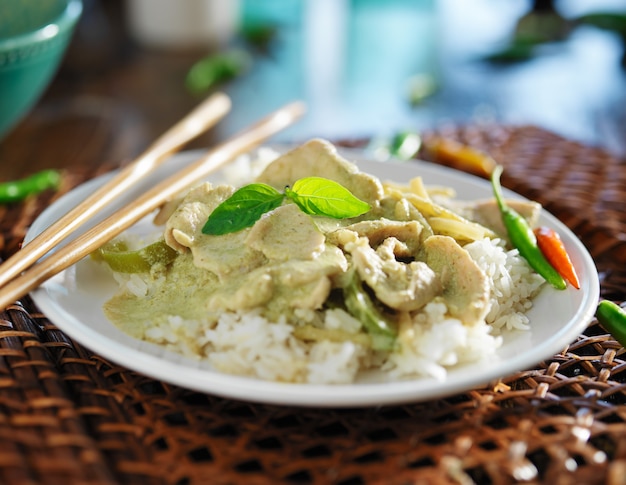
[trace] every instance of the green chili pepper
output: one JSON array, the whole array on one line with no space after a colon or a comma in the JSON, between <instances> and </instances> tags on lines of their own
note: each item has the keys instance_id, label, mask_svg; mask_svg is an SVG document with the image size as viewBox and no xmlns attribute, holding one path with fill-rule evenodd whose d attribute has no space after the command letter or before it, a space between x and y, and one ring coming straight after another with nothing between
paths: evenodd
<instances>
[{"instance_id":1,"label":"green chili pepper","mask_svg":"<svg viewBox=\"0 0 626 485\"><path fill-rule=\"evenodd\" d=\"M92 253L92 258L96 260L105 262L113 271L121 273L133 273L148 272L156 264L168 264L174 260L178 253L166 244L162 239L138 250L127 250L127 245L122 242L107 244L98 249Z\"/></svg>"},{"instance_id":2,"label":"green chili pepper","mask_svg":"<svg viewBox=\"0 0 626 485\"><path fill-rule=\"evenodd\" d=\"M61 176L59 171L50 169L38 172L28 177L19 180L0 183L0 203L8 203L21 201L31 195L35 195L48 189L57 189L61 180Z\"/></svg>"},{"instance_id":3,"label":"green chili pepper","mask_svg":"<svg viewBox=\"0 0 626 485\"><path fill-rule=\"evenodd\" d=\"M500 183L500 177L503 169L501 165L497 165L492 172L491 179L494 194L499 207L504 225L512 244L527 261L532 268L554 287L561 290L566 288L566 283L563 278L547 260L542 253L537 243L536 237L527 220L516 211L508 206L503 199Z\"/></svg>"},{"instance_id":4,"label":"green chili pepper","mask_svg":"<svg viewBox=\"0 0 626 485\"><path fill-rule=\"evenodd\" d=\"M617 341L623 346L626 347L626 311L614 302L607 300L603 300L598 305L596 312L596 317L601 325L614 336Z\"/></svg>"},{"instance_id":5,"label":"green chili pepper","mask_svg":"<svg viewBox=\"0 0 626 485\"><path fill-rule=\"evenodd\" d=\"M365 291L355 271L353 276L349 284L344 289L345 302L346 308L351 315L360 321L371 338L372 344L372 348L376 350L391 350L397 337L397 332L393 325L385 318Z\"/></svg>"}]
</instances>

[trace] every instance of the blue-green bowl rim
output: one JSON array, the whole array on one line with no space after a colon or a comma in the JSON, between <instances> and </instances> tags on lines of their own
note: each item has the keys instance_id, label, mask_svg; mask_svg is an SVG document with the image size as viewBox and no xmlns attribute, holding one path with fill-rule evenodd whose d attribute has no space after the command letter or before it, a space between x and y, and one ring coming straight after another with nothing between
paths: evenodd
<instances>
[{"instance_id":1,"label":"blue-green bowl rim","mask_svg":"<svg viewBox=\"0 0 626 485\"><path fill-rule=\"evenodd\" d=\"M65 33L72 30L82 13L83 7L82 0L68 0L64 9L58 17L37 29L20 35L4 39L0 39L0 51L9 51L19 49L48 41ZM54 33L50 35L50 26L55 25L58 27Z\"/></svg>"}]
</instances>

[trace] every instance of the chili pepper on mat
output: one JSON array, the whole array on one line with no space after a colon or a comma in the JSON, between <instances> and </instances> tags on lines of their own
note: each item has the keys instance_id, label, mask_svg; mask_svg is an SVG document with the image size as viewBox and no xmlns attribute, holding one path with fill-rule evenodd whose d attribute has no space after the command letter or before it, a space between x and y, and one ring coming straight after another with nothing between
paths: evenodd
<instances>
[{"instance_id":1,"label":"chili pepper on mat","mask_svg":"<svg viewBox=\"0 0 626 485\"><path fill-rule=\"evenodd\" d=\"M491 176L491 182L496 200L501 213L502 219L510 240L513 245L526 260L532 268L554 287L561 290L566 288L566 282L553 266L548 261L541 251L537 243L537 239L527 220L516 211L506 204L502 195L500 181L500 177L503 170L502 166L496 165Z\"/></svg>"},{"instance_id":2,"label":"chili pepper on mat","mask_svg":"<svg viewBox=\"0 0 626 485\"><path fill-rule=\"evenodd\" d=\"M20 201L31 195L35 195L48 189L57 189L61 180L60 171L48 169L50 170L43 170L23 179L0 183L0 203L8 203Z\"/></svg>"},{"instance_id":3,"label":"chili pepper on mat","mask_svg":"<svg viewBox=\"0 0 626 485\"><path fill-rule=\"evenodd\" d=\"M435 161L487 178L494 168L496 164L495 160L485 152L479 150L451 139L443 138L437 138L433 139L424 139L423 144L424 148L431 154Z\"/></svg>"},{"instance_id":4,"label":"chili pepper on mat","mask_svg":"<svg viewBox=\"0 0 626 485\"><path fill-rule=\"evenodd\" d=\"M575 289L580 289L580 283L575 269L563 243L558 233L551 228L543 226L535 229L534 232L537 239L538 246L546 258L565 280L571 284Z\"/></svg>"},{"instance_id":5,"label":"chili pepper on mat","mask_svg":"<svg viewBox=\"0 0 626 485\"><path fill-rule=\"evenodd\" d=\"M607 300L603 300L598 305L596 312L596 317L601 325L614 336L617 341L623 346L626 347L626 311L614 302Z\"/></svg>"}]
</instances>

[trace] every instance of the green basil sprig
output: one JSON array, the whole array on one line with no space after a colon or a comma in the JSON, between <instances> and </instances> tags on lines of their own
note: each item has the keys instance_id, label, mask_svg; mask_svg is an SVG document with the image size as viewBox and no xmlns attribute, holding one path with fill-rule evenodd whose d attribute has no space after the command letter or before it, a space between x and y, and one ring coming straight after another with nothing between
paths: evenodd
<instances>
[{"instance_id":1,"label":"green basil sprig","mask_svg":"<svg viewBox=\"0 0 626 485\"><path fill-rule=\"evenodd\" d=\"M320 177L308 177L296 181L291 188L285 188L285 194L299 206L303 212L312 215L319 215L339 219L355 217L364 213L371 209L369 204L357 198L347 189L338 183L331 180Z\"/></svg>"},{"instance_id":2,"label":"green basil sprig","mask_svg":"<svg viewBox=\"0 0 626 485\"><path fill-rule=\"evenodd\" d=\"M291 188L286 187L284 194L266 184L258 183L250 184L240 188L220 204L210 215L201 232L208 235L222 235L236 232L251 226L260 219L262 215L280 206L285 198L291 199L305 214L323 216L339 219L356 217L365 213L370 210L370 205L354 196L350 191L338 183L321 177L309 177L297 180Z\"/></svg>"},{"instance_id":3,"label":"green basil sprig","mask_svg":"<svg viewBox=\"0 0 626 485\"><path fill-rule=\"evenodd\" d=\"M253 225L263 214L276 208L282 203L285 196L272 187L265 184L255 183L240 188L218 206L210 215L202 230L205 235L221 235L235 232Z\"/></svg>"}]
</instances>

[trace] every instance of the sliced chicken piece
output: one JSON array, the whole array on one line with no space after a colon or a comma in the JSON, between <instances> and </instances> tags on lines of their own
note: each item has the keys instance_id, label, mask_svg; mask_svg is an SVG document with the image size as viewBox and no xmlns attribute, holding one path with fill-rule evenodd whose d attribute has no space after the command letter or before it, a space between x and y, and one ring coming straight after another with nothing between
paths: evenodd
<instances>
[{"instance_id":1,"label":"sliced chicken piece","mask_svg":"<svg viewBox=\"0 0 626 485\"><path fill-rule=\"evenodd\" d=\"M261 252L269 259L281 261L290 259L305 260L315 259L324 249L325 237L310 216L304 213L294 204L286 204L266 214L252 227L247 236L245 244L251 248Z\"/></svg>"},{"instance_id":2,"label":"sliced chicken piece","mask_svg":"<svg viewBox=\"0 0 626 485\"><path fill-rule=\"evenodd\" d=\"M242 274L237 277L225 279L222 285L206 299L205 304L208 311L213 312L217 312L227 310L235 311L242 310L249 310L264 305L271 299L274 294L275 288L274 282L266 267L260 267L247 274Z\"/></svg>"},{"instance_id":3,"label":"sliced chicken piece","mask_svg":"<svg viewBox=\"0 0 626 485\"><path fill-rule=\"evenodd\" d=\"M319 309L327 299L333 286L333 278L346 271L348 264L343 252L334 246L326 245L325 249L315 261L288 261L273 268L272 274L277 287L269 309L280 312L280 308Z\"/></svg>"},{"instance_id":4,"label":"sliced chicken piece","mask_svg":"<svg viewBox=\"0 0 626 485\"><path fill-rule=\"evenodd\" d=\"M451 315L461 320L464 324L472 325L483 321L489 310L489 287L487 277L470 256L468 252L459 245L452 237L435 235L425 240L424 247L426 264L434 270L441 282L444 300Z\"/></svg>"},{"instance_id":5,"label":"sliced chicken piece","mask_svg":"<svg viewBox=\"0 0 626 485\"><path fill-rule=\"evenodd\" d=\"M246 273L264 263L266 259L263 253L244 245L250 229L245 229L239 232L218 236L204 235L202 229L209 215L217 206L234 192L233 187L221 185L214 188L209 184L204 184L189 192L167 222L164 234L166 243L171 247L181 252L189 249L193 256L194 264L198 267L206 269L216 274L221 280L233 273Z\"/></svg>"},{"instance_id":6,"label":"sliced chicken piece","mask_svg":"<svg viewBox=\"0 0 626 485\"><path fill-rule=\"evenodd\" d=\"M393 197L386 196L381 202L382 213L381 217L385 217L400 221L417 221L422 227L419 238L421 243L425 239L433 235L433 231L429 223L419 210L406 199L404 198L397 199Z\"/></svg>"},{"instance_id":7,"label":"sliced chicken piece","mask_svg":"<svg viewBox=\"0 0 626 485\"><path fill-rule=\"evenodd\" d=\"M405 244L409 254L400 255L403 257L416 256L420 245L420 235L423 227L418 221L397 221L385 219L377 219L358 222L345 227L346 230L351 230L355 232L360 236L368 238L370 247L376 248L384 241L388 238L392 237Z\"/></svg>"},{"instance_id":8,"label":"sliced chicken piece","mask_svg":"<svg viewBox=\"0 0 626 485\"><path fill-rule=\"evenodd\" d=\"M372 289L379 300L390 307L402 311L413 311L422 307L440 293L441 287L435 272L423 262L414 261L407 264L396 260L394 254L395 238L390 238L375 250L369 244L366 238L361 238L355 243L349 244L346 248L352 256L352 260L361 279Z\"/></svg>"},{"instance_id":9,"label":"sliced chicken piece","mask_svg":"<svg viewBox=\"0 0 626 485\"><path fill-rule=\"evenodd\" d=\"M166 222L164 234L165 240L168 245L181 253L193 245L196 237L201 231L210 214L219 204L232 195L234 189L226 184L214 187L209 183L204 183L189 191L169 217Z\"/></svg>"},{"instance_id":10,"label":"sliced chicken piece","mask_svg":"<svg viewBox=\"0 0 626 485\"><path fill-rule=\"evenodd\" d=\"M167 201L159 208L153 219L153 224L160 226L165 224L178 207L182 201L184 197L182 196Z\"/></svg>"},{"instance_id":11,"label":"sliced chicken piece","mask_svg":"<svg viewBox=\"0 0 626 485\"><path fill-rule=\"evenodd\" d=\"M360 172L357 166L341 157L333 145L323 140L315 139L302 145L283 155L268 165L258 177L257 182L265 183L281 190L286 186L290 186L298 179L315 176L330 179L339 183L352 192L353 195L375 207L383 196L383 190L382 185L378 179L370 175Z\"/></svg>"},{"instance_id":12,"label":"sliced chicken piece","mask_svg":"<svg viewBox=\"0 0 626 485\"><path fill-rule=\"evenodd\" d=\"M333 286L332 281L334 276L345 272L348 264L343 252L335 246L325 245L323 251L313 260L293 260L278 262L273 261L237 278L228 279L225 283L210 299L208 303L209 309L214 311L224 309L229 310L248 309L265 304L264 315L280 318L282 312L296 309L317 309L325 302Z\"/></svg>"},{"instance_id":13,"label":"sliced chicken piece","mask_svg":"<svg viewBox=\"0 0 626 485\"><path fill-rule=\"evenodd\" d=\"M194 243L190 248L196 266L215 273L221 281L234 275L245 274L265 264L268 260L261 252L249 247L245 243L250 229L245 229L235 233L216 236L200 234L196 236Z\"/></svg>"},{"instance_id":14,"label":"sliced chicken piece","mask_svg":"<svg viewBox=\"0 0 626 485\"><path fill-rule=\"evenodd\" d=\"M346 229L341 228L331 232L326 235L326 240L327 244L333 245L339 248L345 252L347 252L345 248L351 244L355 244L359 239L359 235L354 231Z\"/></svg>"}]
</instances>

